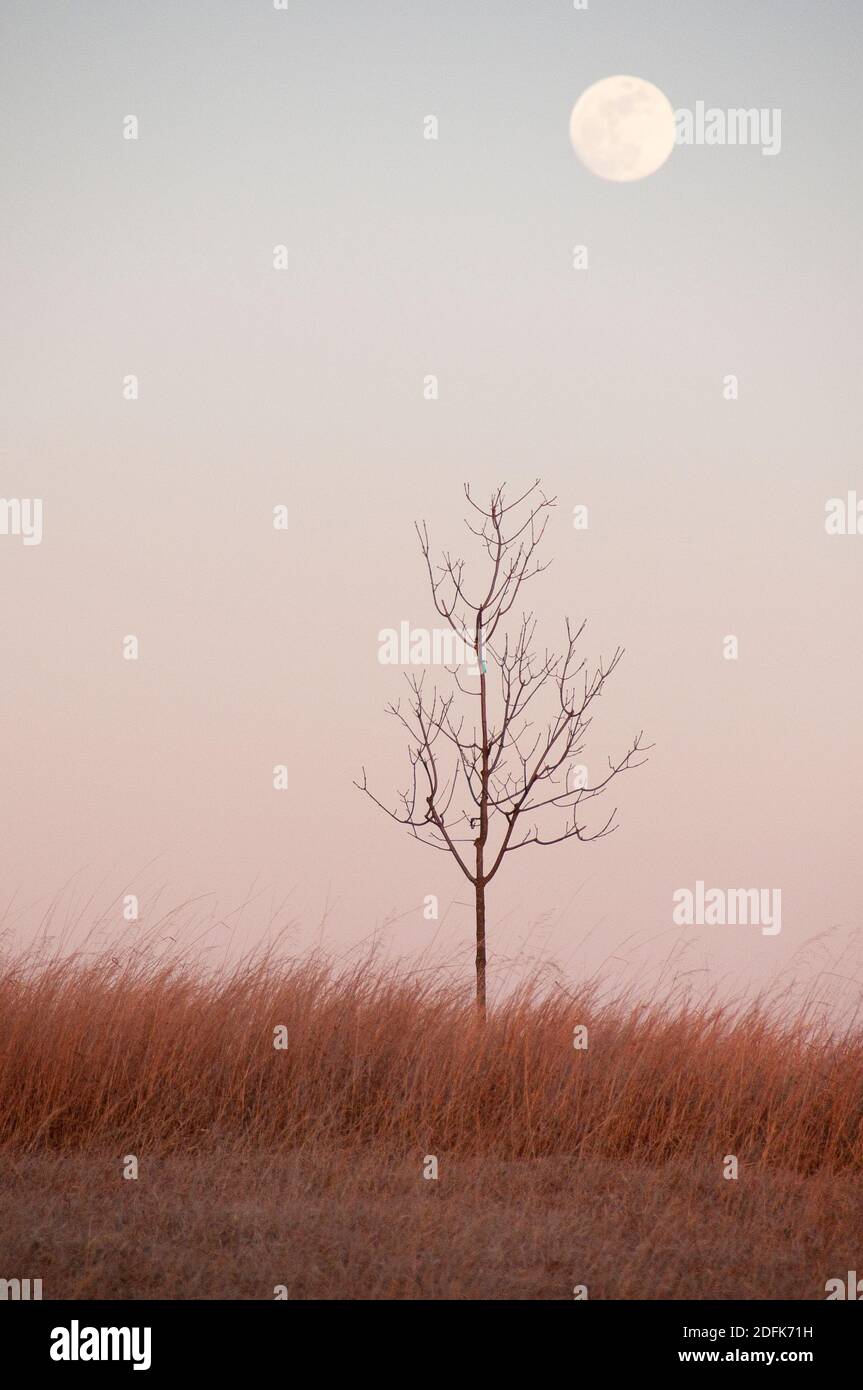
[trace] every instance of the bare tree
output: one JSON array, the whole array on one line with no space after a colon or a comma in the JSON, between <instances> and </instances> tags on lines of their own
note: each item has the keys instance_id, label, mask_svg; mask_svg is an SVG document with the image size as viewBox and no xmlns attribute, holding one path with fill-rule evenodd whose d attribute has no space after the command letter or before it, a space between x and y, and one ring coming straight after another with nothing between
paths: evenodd
<instances>
[{"instance_id":1,"label":"bare tree","mask_svg":"<svg viewBox=\"0 0 863 1390\"><path fill-rule=\"evenodd\" d=\"M442 694L436 684L429 691L426 673L405 675L410 692L406 711L400 701L386 707L409 734L410 783L393 811L370 792L365 768L357 785L386 813L424 843L450 854L474 888L476 929L476 1003L482 1017L486 1007L486 889L507 855L532 845L546 846L569 840L591 841L612 833L617 808L593 831L579 821L581 809L603 793L620 773L645 761L641 732L618 762L608 759L608 773L592 785L572 785L571 775L592 719L591 708L623 655L622 648L590 670L585 660L576 661L576 646L584 628L565 621L566 644L560 653L534 651L536 621L530 611L506 624L524 585L549 566L536 558L554 500L543 495L539 479L521 496L509 503L504 485L494 490L487 510L464 491L471 510L465 524L484 549L489 569L488 583L472 599L468 594L464 561L444 551L440 565L432 564L427 524L416 525L436 610L472 655L469 663L445 667L455 687ZM553 702L550 717L534 721L542 702L533 703L543 689ZM541 834L540 825L555 811L563 813L552 833ZM459 712L462 697L473 714Z\"/></svg>"}]
</instances>

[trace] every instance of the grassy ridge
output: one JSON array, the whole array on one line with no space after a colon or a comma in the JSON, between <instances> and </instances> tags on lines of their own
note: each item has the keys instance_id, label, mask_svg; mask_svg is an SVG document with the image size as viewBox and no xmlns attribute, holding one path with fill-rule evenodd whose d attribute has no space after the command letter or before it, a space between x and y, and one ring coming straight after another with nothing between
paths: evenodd
<instances>
[{"instance_id":1,"label":"grassy ridge","mask_svg":"<svg viewBox=\"0 0 863 1390\"><path fill-rule=\"evenodd\" d=\"M161 962L146 949L123 955L5 960L0 979L0 1274L44 1278L46 1297L270 1298L281 1283L293 1298L571 1298L574 1284L585 1284L591 1298L823 1298L825 1281L860 1265L863 1238L863 1040L853 1032L841 1037L773 1006L636 1004L625 994L609 999L594 982L575 995L526 988L495 1007L485 1028L478 1027L468 998L451 985L413 979L370 962L337 973L320 956L291 961L261 954L216 974L181 961ZM138 1157L138 1180L123 1180L123 1158ZM437 1181L422 1178L425 1155L438 1158ZM722 1176L727 1154L739 1159L737 1181ZM587 1027L587 1049L572 1046L576 1027ZM287 1028L288 1047L274 1049L274 1029Z\"/></svg>"}]
</instances>

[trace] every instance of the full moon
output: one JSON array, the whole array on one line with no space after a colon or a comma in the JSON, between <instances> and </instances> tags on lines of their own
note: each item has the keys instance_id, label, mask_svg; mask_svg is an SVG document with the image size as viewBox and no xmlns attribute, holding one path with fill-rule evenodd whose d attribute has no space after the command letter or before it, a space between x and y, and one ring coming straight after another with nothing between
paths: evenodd
<instances>
[{"instance_id":1,"label":"full moon","mask_svg":"<svg viewBox=\"0 0 863 1390\"><path fill-rule=\"evenodd\" d=\"M580 159L591 172L605 179L623 182L636 180L652 174L663 165L675 146L675 125L673 108L664 93L650 82L634 76L618 75L599 80L584 91L573 108L570 120L570 135L573 146Z\"/></svg>"}]
</instances>

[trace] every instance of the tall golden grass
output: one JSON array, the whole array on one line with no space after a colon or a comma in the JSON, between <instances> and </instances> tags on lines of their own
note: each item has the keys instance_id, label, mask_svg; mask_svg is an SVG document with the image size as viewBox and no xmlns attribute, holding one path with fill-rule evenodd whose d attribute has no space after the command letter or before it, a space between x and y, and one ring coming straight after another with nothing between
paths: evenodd
<instances>
[{"instance_id":1,"label":"tall golden grass","mask_svg":"<svg viewBox=\"0 0 863 1390\"><path fill-rule=\"evenodd\" d=\"M287 961L272 951L248 957L221 973L208 973L187 960L160 961L145 951L56 958L8 957L0 968L0 1148L22 1151L107 1149L164 1155L209 1150L216 1144L238 1150L347 1149L372 1145L398 1155L434 1153L503 1159L604 1158L654 1165L680 1158L716 1163L734 1153L740 1163L804 1173L858 1171L863 1167L863 1037L856 1031L837 1036L799 1011L785 1014L773 1004L638 1004L626 993L608 996L595 981L571 992L525 985L492 1010L486 1027L478 1026L468 997L453 986L366 961L338 972L320 955ZM574 1028L587 1028L587 1049L574 1048ZM287 1028L288 1048L274 1048L274 1029Z\"/></svg>"}]
</instances>

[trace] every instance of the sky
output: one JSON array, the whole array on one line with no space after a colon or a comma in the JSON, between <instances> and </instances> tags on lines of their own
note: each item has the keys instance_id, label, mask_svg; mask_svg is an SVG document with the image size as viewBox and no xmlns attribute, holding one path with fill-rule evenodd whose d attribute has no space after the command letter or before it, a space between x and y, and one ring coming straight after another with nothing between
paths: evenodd
<instances>
[{"instance_id":1,"label":"sky","mask_svg":"<svg viewBox=\"0 0 863 1390\"><path fill-rule=\"evenodd\" d=\"M406 744L384 711L406 674L378 660L381 629L436 626L412 523L427 518L433 543L482 564L463 525L465 482L481 497L502 481L520 491L537 476L558 503L543 544L550 567L531 589L544 643L559 642L564 616L588 620L581 650L591 660L624 646L581 761L598 768L643 728L651 760L619 783L617 832L598 844L529 849L510 859L488 891L492 972L553 960L571 978L628 964L647 979L678 949L694 976L730 988L812 968L813 937L842 952L860 927L861 709L863 670L857 620L863 536L827 534L825 504L863 487L857 421L861 90L856 66L863 16L852 1L592 0L584 11L563 0L364 1L187 0L182 6L126 0L33 4L4 5L0 78L3 303L0 497L43 500L42 543L0 534L0 833L3 899L17 930L29 931L55 893L202 898L233 920L251 941L279 906L297 922L297 940L344 951L378 932L395 954L470 949L469 886L448 858L413 843L352 786L364 764L377 794L391 803L406 780ZM591 175L569 144L569 112L588 85L618 73L654 82L674 106L781 110L782 148L680 145L652 177L621 184ZM781 890L782 929L673 923L673 894L696 885ZM288 529L273 528L274 507L288 507ZM287 767L287 790L273 788L273 767ZM573 527L574 507L588 507L588 529ZM427 896L439 898L438 921L423 916Z\"/></svg>"}]
</instances>

